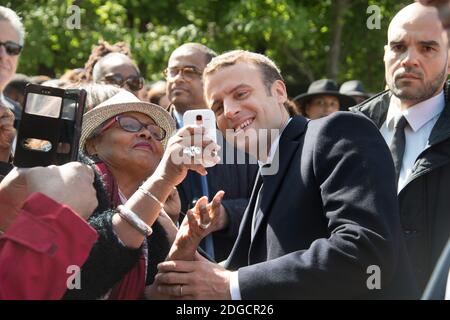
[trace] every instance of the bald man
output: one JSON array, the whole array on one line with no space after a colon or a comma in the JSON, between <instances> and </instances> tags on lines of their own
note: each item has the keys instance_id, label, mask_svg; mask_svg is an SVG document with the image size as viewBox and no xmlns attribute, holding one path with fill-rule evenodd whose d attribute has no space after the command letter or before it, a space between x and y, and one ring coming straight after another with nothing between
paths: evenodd
<instances>
[{"instance_id":1,"label":"bald man","mask_svg":"<svg viewBox=\"0 0 450 320\"><path fill-rule=\"evenodd\" d=\"M435 264L450 234L450 197L448 193L450 185L450 101L448 97L449 83L445 83L449 72L448 40L439 20L436 8L414 3L400 10L389 24L388 39L384 55L386 81L389 89L373 97L363 104L350 110L362 113L371 119L378 127L390 147L397 173L398 185L398 192L401 220L407 247L419 288L423 290L429 278Z\"/></svg>"},{"instance_id":2,"label":"bald man","mask_svg":"<svg viewBox=\"0 0 450 320\"><path fill-rule=\"evenodd\" d=\"M122 87L139 97L138 92L143 88L144 80L140 73L138 68L129 57L121 53L114 52L108 54L102 58L94 65L93 72L93 81L96 83L106 83Z\"/></svg>"}]
</instances>

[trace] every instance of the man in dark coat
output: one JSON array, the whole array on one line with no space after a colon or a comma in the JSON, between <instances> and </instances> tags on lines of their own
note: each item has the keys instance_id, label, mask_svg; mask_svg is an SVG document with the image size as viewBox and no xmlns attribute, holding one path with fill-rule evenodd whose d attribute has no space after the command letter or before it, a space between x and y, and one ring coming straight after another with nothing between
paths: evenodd
<instances>
[{"instance_id":1,"label":"man in dark coat","mask_svg":"<svg viewBox=\"0 0 450 320\"><path fill-rule=\"evenodd\" d=\"M159 264L159 273L155 280L161 292L183 298L224 299L383 298L404 298L417 296L414 291L401 232L395 186L394 169L388 148L374 125L364 117L345 112L337 112L325 118L309 121L303 117L289 118L284 104L287 100L287 93L280 71L270 59L259 54L238 50L221 55L211 61L204 72L205 100L216 115L219 128L229 140L235 140L237 148L250 153L258 159L261 168L240 227L238 238L229 257L223 267L204 260L198 256L196 261L169 261Z\"/></svg>"},{"instance_id":2,"label":"man in dark coat","mask_svg":"<svg viewBox=\"0 0 450 320\"><path fill-rule=\"evenodd\" d=\"M423 290L440 255L450 235L450 198L448 194L450 175L450 127L449 84L444 86L448 73L448 40L442 28L435 9L414 3L401 10L394 18L389 26L388 39L384 57L388 90L377 95L352 110L363 114L374 122L393 151L393 158L398 160L398 195L402 227L413 269L419 288ZM397 130L401 118L406 119L405 127ZM403 150L401 154L396 150Z\"/></svg>"},{"instance_id":3,"label":"man in dark coat","mask_svg":"<svg viewBox=\"0 0 450 320\"><path fill-rule=\"evenodd\" d=\"M242 153L225 142L220 132L217 141L222 148L220 153L221 163L213 167L207 169L208 175L204 177L190 170L185 180L178 187L183 213L194 205L196 200L205 195L211 199L219 190L225 190L225 195L221 205L221 217L217 232L205 239L202 245L206 252L217 261L221 261L227 258L236 238L241 220L249 199L258 168L255 160L252 165L249 157L241 157L243 163L237 163L238 153ZM178 129L183 126L183 113L189 110L207 108L203 98L203 84L201 75L208 62L216 55L212 50L203 45L196 43L187 43L177 48L171 55L165 72L167 81L167 95L171 103L170 112L176 121ZM226 158L230 153L235 155L234 160Z\"/></svg>"}]
</instances>

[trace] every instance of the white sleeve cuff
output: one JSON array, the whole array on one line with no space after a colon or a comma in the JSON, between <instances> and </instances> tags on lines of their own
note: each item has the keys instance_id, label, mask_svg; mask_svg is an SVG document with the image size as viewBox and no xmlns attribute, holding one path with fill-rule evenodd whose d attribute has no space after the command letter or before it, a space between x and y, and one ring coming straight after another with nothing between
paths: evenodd
<instances>
[{"instance_id":1,"label":"white sleeve cuff","mask_svg":"<svg viewBox=\"0 0 450 320\"><path fill-rule=\"evenodd\" d=\"M241 294L240 292L238 276L238 271L235 271L231 273L230 278L230 291L231 299L234 300L242 300Z\"/></svg>"},{"instance_id":2,"label":"white sleeve cuff","mask_svg":"<svg viewBox=\"0 0 450 320\"><path fill-rule=\"evenodd\" d=\"M449 271L447 281L445 296L445 300L450 300L450 268Z\"/></svg>"}]
</instances>

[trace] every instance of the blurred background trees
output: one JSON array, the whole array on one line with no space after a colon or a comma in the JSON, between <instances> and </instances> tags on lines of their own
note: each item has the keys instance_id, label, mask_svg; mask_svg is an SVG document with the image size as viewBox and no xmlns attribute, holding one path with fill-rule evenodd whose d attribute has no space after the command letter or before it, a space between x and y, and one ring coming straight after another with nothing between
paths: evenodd
<instances>
[{"instance_id":1,"label":"blurred background trees","mask_svg":"<svg viewBox=\"0 0 450 320\"><path fill-rule=\"evenodd\" d=\"M201 42L219 53L236 48L247 49L268 55L279 65L285 77L291 97L304 92L311 81L325 77L332 77L340 83L352 79L361 79L369 91L378 92L384 88L383 46L386 42L387 27L395 12L413 1L389 0L322 0L318 1L284 0L113 0L109 1L91 0L36 0L32 1L0 0L0 4L12 8L22 16L27 32L27 37L18 72L30 75L43 74L54 77L62 75L66 70L82 67L90 54L92 46L102 39L112 43L123 40L129 43L134 57L146 79L150 81L160 80L171 51L184 42ZM72 12L67 10L72 4L80 7L80 29L69 29L66 23ZM379 29L373 22L375 12L367 9L374 4L380 14ZM368 28L368 20L370 25L375 25L373 29Z\"/></svg>"}]
</instances>

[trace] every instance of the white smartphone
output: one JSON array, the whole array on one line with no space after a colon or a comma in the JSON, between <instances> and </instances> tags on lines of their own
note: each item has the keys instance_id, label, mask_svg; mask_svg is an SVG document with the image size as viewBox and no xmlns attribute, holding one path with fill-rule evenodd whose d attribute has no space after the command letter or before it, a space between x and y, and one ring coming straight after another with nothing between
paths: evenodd
<instances>
[{"instance_id":1,"label":"white smartphone","mask_svg":"<svg viewBox=\"0 0 450 320\"><path fill-rule=\"evenodd\" d=\"M183 121L184 125L195 125L204 127L206 130L205 135L217 145L216 119L213 111L209 109L197 109L195 110L190 110L185 112L183 116ZM210 167L215 165L215 163L208 161L205 158L203 163L204 167Z\"/></svg>"},{"instance_id":2,"label":"white smartphone","mask_svg":"<svg viewBox=\"0 0 450 320\"><path fill-rule=\"evenodd\" d=\"M216 127L216 120L215 115L213 111L209 109L199 109L195 110L190 110L185 112L183 116L183 121L184 125L193 125L202 126L206 128L205 135L210 138L213 142L217 144Z\"/></svg>"}]
</instances>

